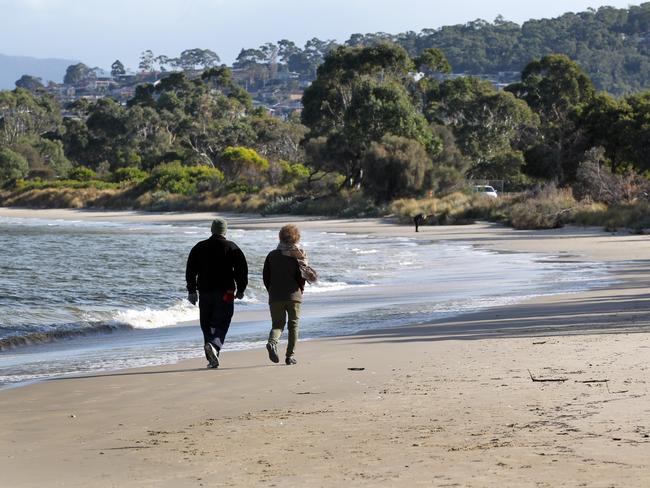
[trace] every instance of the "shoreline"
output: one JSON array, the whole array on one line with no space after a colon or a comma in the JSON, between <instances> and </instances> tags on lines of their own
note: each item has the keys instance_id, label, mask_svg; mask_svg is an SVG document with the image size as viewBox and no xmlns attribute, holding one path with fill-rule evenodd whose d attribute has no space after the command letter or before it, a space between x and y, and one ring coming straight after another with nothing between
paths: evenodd
<instances>
[{"instance_id":1,"label":"shoreline","mask_svg":"<svg viewBox=\"0 0 650 488\"><path fill-rule=\"evenodd\" d=\"M482 224L461 227L453 226L447 227L443 235L446 239L433 239L424 235L426 231L408 234L409 226L397 225L388 219L329 219L318 217L303 221L296 217L278 216L270 219L246 214L226 214L234 229L271 229L289 220L298 222L302 228L313 229L326 228L328 233L365 234L384 236L390 233L430 243L440 240L445 244L459 245L485 249L495 254L507 254L525 251L499 249L494 245L474 243L463 234L461 240L454 234L457 230L474 232L479 231L511 230L498 224ZM4 208L0 207L0 217L45 219L49 221L90 222L146 222L152 224L167 224L171 222L208 222L214 214L210 212L204 213L121 211L109 211L78 209L54 209L42 210ZM524 303L537 298L580 292L581 290L551 292L541 289L522 296L514 296L500 303L496 297L489 296L487 303L476 304L474 308L450 310L442 314L442 318L421 319L421 322L452 320L460 316L477 313L509 305ZM62 372L60 374L3 385L0 390L16 388L45 381L81 376L117 373L134 368L162 366L169 362L153 360L150 364L123 364L117 369L108 368L94 371ZM21 347L4 349L8 352L37 347L44 353L48 344L65 346L66 339L92 341L93 333L80 332L62 340L27 343ZM249 310L245 307L239 309L233 319L233 325L246 323L254 317L261 322L267 316L264 310ZM357 335L376 330L371 328L332 334L318 334L310 340ZM198 326L198 320L186 320L176 325L180 326ZM223 351L229 353L252 348L241 344L237 347ZM103 334L98 332L98 340L104 342L113 333ZM185 353L184 358L168 359L171 365L189 358ZM562 261L563 256L552 254L553 261ZM417 285L404 290L408 294L415 292ZM594 284L583 285L583 290L594 289ZM385 297L389 291L385 290L374 293ZM545 262L548 253L538 253ZM435 227L435 234L440 237L439 227ZM409 323L395 327L409 327ZM84 350L89 346L78 345ZM365 306L363 310L372 308ZM111 332L121 332L116 329Z\"/></svg>"},{"instance_id":2,"label":"shoreline","mask_svg":"<svg viewBox=\"0 0 650 488\"><path fill-rule=\"evenodd\" d=\"M496 250L545 252L569 260L593 260L616 265L617 284L584 292L545 297L425 324L301 342L298 367L272 366L260 349L224 354L223 369L207 371L199 358L171 365L47 381L0 392L0 466L10 486L214 486L288 485L333 486L346 482L359 486L457 486L552 486L584 483L589 486L647 486L650 478L647 456L650 416L647 411L646 350L650 348L648 237L610 234L593 229L568 228L551 231L518 231L488 224L457 227L423 227L417 235L411 228L375 220L302 220L279 217L270 224L291 220L307 228L463 242ZM207 214L187 214L182 218L203 220ZM270 221L260 218L247 225L254 228ZM234 217L233 227L247 228Z\"/></svg>"}]
</instances>

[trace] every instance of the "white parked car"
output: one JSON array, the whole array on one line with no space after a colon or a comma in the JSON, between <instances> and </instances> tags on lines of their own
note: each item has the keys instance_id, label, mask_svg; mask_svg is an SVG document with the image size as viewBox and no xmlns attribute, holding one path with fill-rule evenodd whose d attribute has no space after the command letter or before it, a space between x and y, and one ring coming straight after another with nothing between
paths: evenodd
<instances>
[{"instance_id":1,"label":"white parked car","mask_svg":"<svg viewBox=\"0 0 650 488\"><path fill-rule=\"evenodd\" d=\"M497 192L492 186L486 185L475 185L473 188L474 192L481 193L492 198L497 198Z\"/></svg>"}]
</instances>

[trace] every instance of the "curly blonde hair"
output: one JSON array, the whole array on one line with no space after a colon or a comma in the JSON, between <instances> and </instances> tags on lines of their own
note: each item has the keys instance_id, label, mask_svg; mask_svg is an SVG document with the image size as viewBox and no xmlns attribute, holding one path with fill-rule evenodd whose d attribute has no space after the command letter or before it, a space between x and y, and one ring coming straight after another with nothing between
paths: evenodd
<instances>
[{"instance_id":1,"label":"curly blonde hair","mask_svg":"<svg viewBox=\"0 0 650 488\"><path fill-rule=\"evenodd\" d=\"M279 232L279 240L283 243L291 245L292 244L296 244L300 239L300 234L299 229L294 225L290 224L282 227Z\"/></svg>"}]
</instances>

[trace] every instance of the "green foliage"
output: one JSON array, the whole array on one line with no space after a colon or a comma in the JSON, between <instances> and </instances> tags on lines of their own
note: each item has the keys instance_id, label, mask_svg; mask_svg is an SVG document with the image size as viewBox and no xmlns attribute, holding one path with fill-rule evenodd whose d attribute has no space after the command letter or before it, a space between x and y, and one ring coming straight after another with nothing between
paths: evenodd
<instances>
[{"instance_id":1,"label":"green foliage","mask_svg":"<svg viewBox=\"0 0 650 488\"><path fill-rule=\"evenodd\" d=\"M630 229L638 233L647 232L650 230L650 203L647 201L639 201L629 204L608 206L602 205L593 205L579 210L576 213L573 220L577 225L601 226L610 231L615 231L623 229Z\"/></svg>"},{"instance_id":2,"label":"green foliage","mask_svg":"<svg viewBox=\"0 0 650 488\"><path fill-rule=\"evenodd\" d=\"M414 140L388 134L382 138L381 142L373 142L364 157L363 168L367 174L365 187L368 194L378 202L388 202L396 197L410 195L421 192L425 178L426 171L430 168L431 162L425 149L420 143Z\"/></svg>"},{"instance_id":3,"label":"green foliage","mask_svg":"<svg viewBox=\"0 0 650 488\"><path fill-rule=\"evenodd\" d=\"M71 164L64 154L64 148L62 142L58 140L50 140L33 134L29 134L22 137L14 144L11 147L14 151L24 156L28 163L30 168L30 174L36 174L47 175L51 178L65 176L71 168Z\"/></svg>"},{"instance_id":4,"label":"green foliage","mask_svg":"<svg viewBox=\"0 0 650 488\"><path fill-rule=\"evenodd\" d=\"M581 110L592 102L595 92L592 82L576 63L562 55L550 55L530 63L522 74L522 82L508 86L508 90L527 102L540 117L540 136L526 154L526 169L529 174L562 183L573 181L579 160L586 147L577 121Z\"/></svg>"},{"instance_id":5,"label":"green foliage","mask_svg":"<svg viewBox=\"0 0 650 488\"><path fill-rule=\"evenodd\" d=\"M510 214L510 223L516 229L548 229L561 227L568 222L572 210L576 203L570 196L563 196L560 195L551 197L540 197L528 199L512 206Z\"/></svg>"},{"instance_id":6,"label":"green foliage","mask_svg":"<svg viewBox=\"0 0 650 488\"><path fill-rule=\"evenodd\" d=\"M87 167L83 166L77 166L69 171L68 176L67 174L69 180L79 181L84 182L95 180L97 177L96 173L91 169Z\"/></svg>"},{"instance_id":7,"label":"green foliage","mask_svg":"<svg viewBox=\"0 0 650 488\"><path fill-rule=\"evenodd\" d=\"M124 168L120 168L115 171L113 175L113 181L118 182L132 182L137 183L143 181L148 175L148 173L136 167L126 167Z\"/></svg>"},{"instance_id":8,"label":"green foliage","mask_svg":"<svg viewBox=\"0 0 650 488\"><path fill-rule=\"evenodd\" d=\"M566 56L562 55L549 55L528 64L521 75L522 82L511 85L508 89L527 102L529 106L539 114L543 125L553 128L564 124L573 110L582 104L589 103L595 94L595 90L590 79L578 65Z\"/></svg>"},{"instance_id":9,"label":"green foliage","mask_svg":"<svg viewBox=\"0 0 650 488\"><path fill-rule=\"evenodd\" d=\"M17 182L16 189L21 192L43 189L60 189L64 190L85 189L91 189L102 190L115 189L119 188L119 185L114 183L93 179L84 180L74 179L69 179L49 181L44 181L39 179L29 180L21 180Z\"/></svg>"},{"instance_id":10,"label":"green foliage","mask_svg":"<svg viewBox=\"0 0 650 488\"><path fill-rule=\"evenodd\" d=\"M492 22L477 20L460 25L447 26L437 29L426 29L419 33L410 32L394 35L369 34L365 36L356 35L348 43L366 44L388 40L398 43L414 57L431 47L440 49L453 67L456 73L491 74L504 73L520 73L532 59L539 59L551 53L564 54L577 62L592 78L597 88L620 96L644 89L648 86L650 75L649 45L647 41L647 34L650 30L647 20L650 16L650 2L624 9L608 7L576 13L568 13L553 19L530 20L520 25L506 20L499 16Z\"/></svg>"},{"instance_id":11,"label":"green foliage","mask_svg":"<svg viewBox=\"0 0 650 488\"><path fill-rule=\"evenodd\" d=\"M261 215L289 214L292 213L293 208L297 205L297 201L294 197L288 196L279 196L269 203L265 205Z\"/></svg>"},{"instance_id":12,"label":"green foliage","mask_svg":"<svg viewBox=\"0 0 650 488\"><path fill-rule=\"evenodd\" d=\"M310 164L323 171L335 171L345 175L347 186L352 187L363 183L362 166L364 155L373 142L379 142L387 134L413 139L428 149L433 149L434 140L423 115L416 107L409 91L413 79L408 75L414 68L413 62L403 49L393 44L381 43L372 46L339 47L329 53L318 71L318 78L304 91L302 121L310 130L306 139L313 142L308 148Z\"/></svg>"},{"instance_id":13,"label":"green foliage","mask_svg":"<svg viewBox=\"0 0 650 488\"><path fill-rule=\"evenodd\" d=\"M141 183L144 187L152 190L184 195L192 195L203 192L213 191L217 189L223 180L223 173L218 169L205 166L195 166L191 167L183 166L178 162L174 162L161 165L156 168L151 175Z\"/></svg>"},{"instance_id":14,"label":"green foliage","mask_svg":"<svg viewBox=\"0 0 650 488\"><path fill-rule=\"evenodd\" d=\"M452 130L448 127L440 125L433 125L431 128L434 138L440 141L440 149L433 158L431 167L425 177L424 188L428 190L431 194L438 196L453 192L459 187L464 185L465 174L469 166L469 162L466 157L457 146L455 137Z\"/></svg>"},{"instance_id":15,"label":"green foliage","mask_svg":"<svg viewBox=\"0 0 650 488\"><path fill-rule=\"evenodd\" d=\"M310 171L308 167L307 167L301 163L292 163L282 160L278 163L281 173L281 183L285 185L293 182L297 182L306 180L310 175Z\"/></svg>"},{"instance_id":16,"label":"green foliage","mask_svg":"<svg viewBox=\"0 0 650 488\"><path fill-rule=\"evenodd\" d=\"M114 78L115 77L126 74L126 70L123 64L120 60L117 60L112 63L111 68L111 74Z\"/></svg>"},{"instance_id":17,"label":"green foliage","mask_svg":"<svg viewBox=\"0 0 650 488\"><path fill-rule=\"evenodd\" d=\"M418 56L414 60L415 66L421 69L425 68L434 72L443 73L451 73L451 66L444 54L441 50L434 48L427 48Z\"/></svg>"},{"instance_id":18,"label":"green foliage","mask_svg":"<svg viewBox=\"0 0 650 488\"><path fill-rule=\"evenodd\" d=\"M471 162L468 171L472 178L492 178L510 181L520 180L523 159L520 155L517 164L514 156L531 143L537 132L538 118L523 100L518 99L510 93L497 90L488 82L471 77L465 77L445 81L431 88L427 94L427 117L433 122L450 126L455 136L454 142Z\"/></svg>"},{"instance_id":19,"label":"green foliage","mask_svg":"<svg viewBox=\"0 0 650 488\"><path fill-rule=\"evenodd\" d=\"M374 217L381 214L381 209L370 199L361 192L357 191L344 191L339 194L321 197L304 199L291 205L291 213L302 215L321 215L343 217L357 217L361 218L366 217Z\"/></svg>"},{"instance_id":20,"label":"green foliage","mask_svg":"<svg viewBox=\"0 0 650 488\"><path fill-rule=\"evenodd\" d=\"M24 177L28 173L29 167L27 160L19 154L6 147L0 147L0 183Z\"/></svg>"},{"instance_id":21,"label":"green foliage","mask_svg":"<svg viewBox=\"0 0 650 488\"><path fill-rule=\"evenodd\" d=\"M193 48L195 49L184 50L177 59L172 60L172 64L179 67L184 70L193 70L199 67L207 68L212 67L217 64L220 60L219 56L214 52L208 49Z\"/></svg>"},{"instance_id":22,"label":"green foliage","mask_svg":"<svg viewBox=\"0 0 650 488\"><path fill-rule=\"evenodd\" d=\"M22 88L34 92L40 90L44 88L41 78L28 75L23 75L20 79L15 82L15 86L18 88Z\"/></svg>"},{"instance_id":23,"label":"green foliage","mask_svg":"<svg viewBox=\"0 0 650 488\"><path fill-rule=\"evenodd\" d=\"M310 173L309 169L304 165L300 163L292 163L285 161L280 161L279 164L283 172L291 179L304 178L308 177Z\"/></svg>"},{"instance_id":24,"label":"green foliage","mask_svg":"<svg viewBox=\"0 0 650 488\"><path fill-rule=\"evenodd\" d=\"M83 83L95 77L92 69L82 63L76 63L78 64L71 65L67 68L66 73L64 77L64 84L69 85L78 85Z\"/></svg>"},{"instance_id":25,"label":"green foliage","mask_svg":"<svg viewBox=\"0 0 650 488\"><path fill-rule=\"evenodd\" d=\"M443 225L465 223L467 219L466 214L472 207L474 203L474 197L467 193L459 192L455 192L441 198L411 199L399 199L392 202L387 210L397 217L399 221L406 224L411 223L414 216L421 214L425 216L424 221L425 225Z\"/></svg>"},{"instance_id":26,"label":"green foliage","mask_svg":"<svg viewBox=\"0 0 650 488\"><path fill-rule=\"evenodd\" d=\"M252 181L256 179L261 173L269 170L269 161L261 156L253 149L239 146L235 147L230 146L225 148L221 155L219 161L224 172L232 181L240 178Z\"/></svg>"},{"instance_id":27,"label":"green foliage","mask_svg":"<svg viewBox=\"0 0 650 488\"><path fill-rule=\"evenodd\" d=\"M0 91L0 145L9 146L18 142L22 137L30 135L40 136L57 131L61 123L61 113L60 108L54 100L48 96L36 96L27 90L20 88L13 91Z\"/></svg>"}]
</instances>

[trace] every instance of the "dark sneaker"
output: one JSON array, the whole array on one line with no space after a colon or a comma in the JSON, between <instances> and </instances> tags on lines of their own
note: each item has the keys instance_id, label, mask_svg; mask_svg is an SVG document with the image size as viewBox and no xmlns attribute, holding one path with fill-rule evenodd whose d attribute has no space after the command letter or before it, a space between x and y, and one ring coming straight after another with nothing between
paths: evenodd
<instances>
[{"instance_id":1,"label":"dark sneaker","mask_svg":"<svg viewBox=\"0 0 650 488\"><path fill-rule=\"evenodd\" d=\"M277 351L277 346L273 344L269 343L267 343L266 348L268 352L269 358L273 363L279 363L279 357Z\"/></svg>"},{"instance_id":2,"label":"dark sneaker","mask_svg":"<svg viewBox=\"0 0 650 488\"><path fill-rule=\"evenodd\" d=\"M292 365L297 364L297 360L292 356L288 356L290 357L286 357L285 362L286 365Z\"/></svg>"},{"instance_id":3,"label":"dark sneaker","mask_svg":"<svg viewBox=\"0 0 650 488\"><path fill-rule=\"evenodd\" d=\"M205 343L204 348L205 354L207 359L209 363L207 368L213 368L215 369L219 367L219 356L218 358L219 353L215 346L210 343Z\"/></svg>"}]
</instances>

